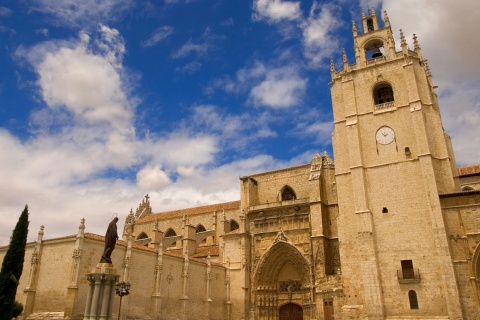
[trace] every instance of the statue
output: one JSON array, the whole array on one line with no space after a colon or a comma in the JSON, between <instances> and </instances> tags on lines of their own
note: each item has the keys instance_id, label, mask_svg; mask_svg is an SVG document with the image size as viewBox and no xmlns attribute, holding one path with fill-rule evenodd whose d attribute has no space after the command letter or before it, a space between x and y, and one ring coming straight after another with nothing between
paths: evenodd
<instances>
[{"instance_id":1,"label":"statue","mask_svg":"<svg viewBox=\"0 0 480 320\"><path fill-rule=\"evenodd\" d=\"M115 247L116 241L118 238L117 230L117 226L116 224L119 219L116 216L110 223L107 229L107 231L105 237L105 246L103 254L100 263L112 263L111 258L110 258L113 251Z\"/></svg>"}]
</instances>

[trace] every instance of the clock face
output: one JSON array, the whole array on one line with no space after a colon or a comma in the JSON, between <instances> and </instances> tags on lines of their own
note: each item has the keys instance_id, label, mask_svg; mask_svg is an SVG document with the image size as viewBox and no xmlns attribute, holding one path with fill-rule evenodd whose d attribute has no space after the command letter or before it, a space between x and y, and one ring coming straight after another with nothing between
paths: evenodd
<instances>
[{"instance_id":1,"label":"clock face","mask_svg":"<svg viewBox=\"0 0 480 320\"><path fill-rule=\"evenodd\" d=\"M390 143L394 140L395 136L393 129L387 126L381 126L376 133L376 138L377 142L381 144L385 144L385 145Z\"/></svg>"}]
</instances>

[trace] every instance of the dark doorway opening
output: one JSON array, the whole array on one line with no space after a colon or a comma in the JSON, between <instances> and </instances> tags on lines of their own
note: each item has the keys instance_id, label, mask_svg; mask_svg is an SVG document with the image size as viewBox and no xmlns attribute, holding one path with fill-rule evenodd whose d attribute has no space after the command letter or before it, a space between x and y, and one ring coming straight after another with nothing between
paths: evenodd
<instances>
[{"instance_id":1,"label":"dark doorway opening","mask_svg":"<svg viewBox=\"0 0 480 320\"><path fill-rule=\"evenodd\" d=\"M282 320L303 320L303 311L302 307L296 304L292 303L290 303L283 305L279 310L279 319Z\"/></svg>"}]
</instances>

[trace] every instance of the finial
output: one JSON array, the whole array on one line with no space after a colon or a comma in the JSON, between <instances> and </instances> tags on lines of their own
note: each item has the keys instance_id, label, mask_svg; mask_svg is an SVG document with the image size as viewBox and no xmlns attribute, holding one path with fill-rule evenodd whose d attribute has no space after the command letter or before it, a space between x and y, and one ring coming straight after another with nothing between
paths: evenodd
<instances>
[{"instance_id":1,"label":"finial","mask_svg":"<svg viewBox=\"0 0 480 320\"><path fill-rule=\"evenodd\" d=\"M355 21L352 21L352 31L354 36L357 36L358 32Z\"/></svg>"},{"instance_id":2,"label":"finial","mask_svg":"<svg viewBox=\"0 0 480 320\"><path fill-rule=\"evenodd\" d=\"M407 44L406 43L405 37L403 33L403 31L404 30L400 29L400 34L401 44L402 46Z\"/></svg>"},{"instance_id":3,"label":"finial","mask_svg":"<svg viewBox=\"0 0 480 320\"><path fill-rule=\"evenodd\" d=\"M389 25L390 23L388 15L386 10L384 10L384 19L385 25Z\"/></svg>"},{"instance_id":4,"label":"finial","mask_svg":"<svg viewBox=\"0 0 480 320\"><path fill-rule=\"evenodd\" d=\"M371 15L374 16L376 15L374 7L372 7L371 10Z\"/></svg>"},{"instance_id":5,"label":"finial","mask_svg":"<svg viewBox=\"0 0 480 320\"><path fill-rule=\"evenodd\" d=\"M331 57L330 62L330 70L331 72L335 72L335 67L333 57Z\"/></svg>"},{"instance_id":6,"label":"finial","mask_svg":"<svg viewBox=\"0 0 480 320\"><path fill-rule=\"evenodd\" d=\"M413 39L414 47L415 51L420 50L420 46L418 42L418 40L416 34L413 34Z\"/></svg>"},{"instance_id":7,"label":"finial","mask_svg":"<svg viewBox=\"0 0 480 320\"><path fill-rule=\"evenodd\" d=\"M40 227L39 233L38 231L37 243L41 243L43 238L44 232L44 227L42 224Z\"/></svg>"},{"instance_id":8,"label":"finial","mask_svg":"<svg viewBox=\"0 0 480 320\"><path fill-rule=\"evenodd\" d=\"M425 71L428 77L432 76L431 75L431 71L429 67L428 60L426 59L423 60L423 66L424 64Z\"/></svg>"},{"instance_id":9,"label":"finial","mask_svg":"<svg viewBox=\"0 0 480 320\"><path fill-rule=\"evenodd\" d=\"M365 18L365 12L363 8L362 11L362 18Z\"/></svg>"},{"instance_id":10,"label":"finial","mask_svg":"<svg viewBox=\"0 0 480 320\"><path fill-rule=\"evenodd\" d=\"M342 55L343 61L344 64L348 64L348 60L345 49L343 47L342 51Z\"/></svg>"}]
</instances>

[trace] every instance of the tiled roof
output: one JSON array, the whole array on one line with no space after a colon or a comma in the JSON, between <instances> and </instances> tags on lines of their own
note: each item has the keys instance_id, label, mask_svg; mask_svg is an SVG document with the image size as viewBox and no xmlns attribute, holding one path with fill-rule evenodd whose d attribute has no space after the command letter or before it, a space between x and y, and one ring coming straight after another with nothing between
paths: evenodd
<instances>
[{"instance_id":1,"label":"tiled roof","mask_svg":"<svg viewBox=\"0 0 480 320\"><path fill-rule=\"evenodd\" d=\"M204 258L208 256L218 256L219 254L219 248L216 244L215 246L212 246L198 247L194 255L192 256L195 258Z\"/></svg>"},{"instance_id":2,"label":"tiled roof","mask_svg":"<svg viewBox=\"0 0 480 320\"><path fill-rule=\"evenodd\" d=\"M236 209L240 208L240 200L231 202L216 204L197 207L178 210L158 213L149 215L143 218L139 219L136 223L143 223L153 221L157 219L162 220L166 220L174 218L182 217L184 215L188 215L188 216L206 213L216 211L225 210Z\"/></svg>"},{"instance_id":3,"label":"tiled roof","mask_svg":"<svg viewBox=\"0 0 480 320\"><path fill-rule=\"evenodd\" d=\"M466 166L460 167L458 167L458 172L460 176L466 175L479 174L480 172L480 164L477 164L473 165Z\"/></svg>"}]
</instances>

